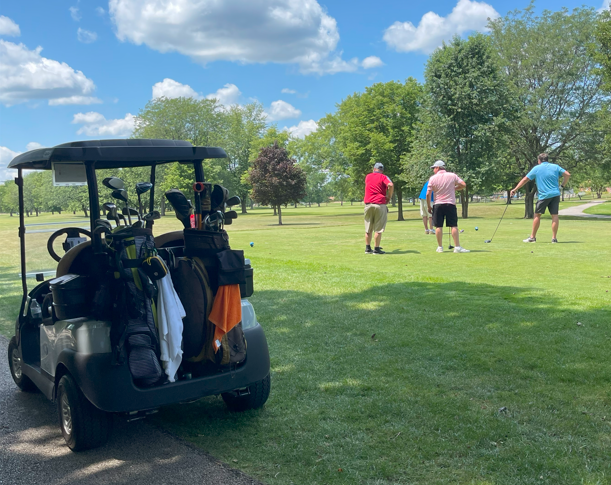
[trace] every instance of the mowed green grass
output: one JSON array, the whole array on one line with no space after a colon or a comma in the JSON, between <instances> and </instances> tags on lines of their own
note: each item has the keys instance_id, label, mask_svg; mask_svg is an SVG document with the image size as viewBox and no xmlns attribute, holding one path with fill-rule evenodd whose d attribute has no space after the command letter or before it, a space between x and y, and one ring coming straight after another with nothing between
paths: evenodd
<instances>
[{"instance_id":1,"label":"mowed green grass","mask_svg":"<svg viewBox=\"0 0 611 485\"><path fill-rule=\"evenodd\" d=\"M604 215L611 215L611 203L607 202L605 203L599 204L593 207L588 208L584 212L589 214Z\"/></svg>"},{"instance_id":2,"label":"mowed green grass","mask_svg":"<svg viewBox=\"0 0 611 485\"><path fill-rule=\"evenodd\" d=\"M471 204L471 218L460 221L462 246L472 250L471 254L436 253L435 236L424 234L417 207L406 205L405 222L397 222L394 208L382 241L386 256L364 255L362 205L283 209L284 225L279 227L270 210L257 209L238 219L229 229L232 248L244 248L255 269L255 294L251 299L267 335L272 362L272 393L264 409L238 414L229 413L217 396L163 409L154 422L179 435L228 464L269 484L423 484L436 483L487 484L611 484L611 221L561 218L560 244L551 245L550 218L545 215L536 245L520 242L530 233L530 221L522 220L523 205L512 203L491 245L483 242L493 234L505 206L498 204ZM15 221L0 215L0 232L4 245L0 302L2 331L8 335L17 312L19 288L10 280L18 262ZM158 231L179 227L170 216L156 226Z\"/></svg>"}]
</instances>

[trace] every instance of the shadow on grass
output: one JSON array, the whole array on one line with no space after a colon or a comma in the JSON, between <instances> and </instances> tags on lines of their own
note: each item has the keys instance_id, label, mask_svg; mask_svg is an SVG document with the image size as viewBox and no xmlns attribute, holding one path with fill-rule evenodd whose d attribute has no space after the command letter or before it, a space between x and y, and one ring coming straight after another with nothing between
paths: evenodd
<instances>
[{"instance_id":1,"label":"shadow on grass","mask_svg":"<svg viewBox=\"0 0 611 485\"><path fill-rule=\"evenodd\" d=\"M304 291L258 290L251 299L268 338L272 365L272 394L264 410L236 415L228 412L217 398L162 410L157 422L218 456L234 457L236 440L242 444L239 452L242 469L270 482L281 468L285 476L282 483L372 483L368 480L383 479L391 483L471 483L485 477L490 483L531 483L532 476L545 475L544 483L579 483L587 457L588 473L607 477L611 472L607 441L599 439L609 428L603 417L611 413L611 368L608 357L608 308L578 307L547 292L523 287L463 283L405 282L375 286L339 295L314 294ZM346 463L343 475L338 478L337 465ZM578 328L576 321L588 323Z\"/></svg>"},{"instance_id":2,"label":"shadow on grass","mask_svg":"<svg viewBox=\"0 0 611 485\"><path fill-rule=\"evenodd\" d=\"M392 255L411 254L422 254L418 251L414 250L395 250L391 251L385 253L388 255Z\"/></svg>"}]
</instances>

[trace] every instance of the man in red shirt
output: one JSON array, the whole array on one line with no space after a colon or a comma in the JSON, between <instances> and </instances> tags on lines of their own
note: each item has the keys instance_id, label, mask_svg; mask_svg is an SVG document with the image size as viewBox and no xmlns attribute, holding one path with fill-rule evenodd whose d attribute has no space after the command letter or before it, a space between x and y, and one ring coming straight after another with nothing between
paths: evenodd
<instances>
[{"instance_id":1,"label":"man in red shirt","mask_svg":"<svg viewBox=\"0 0 611 485\"><path fill-rule=\"evenodd\" d=\"M392 181L384 174L384 165L377 162L374 166L373 172L367 175L365 181L365 196L364 200L365 206L364 212L365 224L365 230L366 254L386 254L380 247L382 232L384 232L388 214L387 204L391 199L394 188ZM375 246L373 250L371 248L371 236L375 231L374 240Z\"/></svg>"}]
</instances>

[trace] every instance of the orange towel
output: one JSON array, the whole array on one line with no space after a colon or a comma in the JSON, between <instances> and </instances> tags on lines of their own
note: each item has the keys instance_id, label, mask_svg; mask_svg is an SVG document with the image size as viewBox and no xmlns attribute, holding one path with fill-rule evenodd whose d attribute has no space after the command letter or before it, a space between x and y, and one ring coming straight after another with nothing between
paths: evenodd
<instances>
[{"instance_id":1,"label":"orange towel","mask_svg":"<svg viewBox=\"0 0 611 485\"><path fill-rule=\"evenodd\" d=\"M227 285L219 286L209 318L209 321L215 325L214 340L214 346L215 352L220 348L221 342L221 338L241 321L242 317L241 310L241 297L239 284Z\"/></svg>"}]
</instances>

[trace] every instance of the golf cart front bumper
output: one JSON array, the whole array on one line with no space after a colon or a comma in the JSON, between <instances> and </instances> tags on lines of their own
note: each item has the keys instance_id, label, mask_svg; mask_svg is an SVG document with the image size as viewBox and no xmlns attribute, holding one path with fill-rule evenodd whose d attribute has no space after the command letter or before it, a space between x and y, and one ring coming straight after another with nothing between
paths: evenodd
<instances>
[{"instance_id":1,"label":"golf cart front bumper","mask_svg":"<svg viewBox=\"0 0 611 485\"><path fill-rule=\"evenodd\" d=\"M111 354L84 354L65 349L60 356L60 362L65 366L89 401L102 411L119 413L149 410L167 405L190 401L203 397L245 388L252 384L265 378L270 373L270 362L267 341L262 327L258 323L255 327L243 330L248 344L247 360L238 367L222 371L212 375L174 382L151 388L140 388L135 386L127 364L116 366L111 365Z\"/></svg>"}]
</instances>

